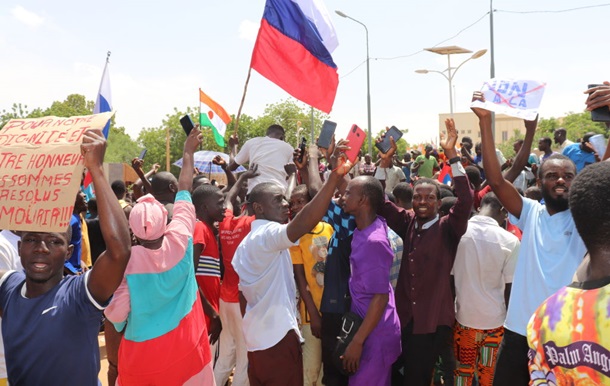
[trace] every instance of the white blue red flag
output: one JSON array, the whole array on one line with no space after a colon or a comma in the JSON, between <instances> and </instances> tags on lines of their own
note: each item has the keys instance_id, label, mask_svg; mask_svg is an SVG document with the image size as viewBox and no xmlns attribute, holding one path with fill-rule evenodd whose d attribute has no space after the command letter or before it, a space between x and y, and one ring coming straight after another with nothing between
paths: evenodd
<instances>
[{"instance_id":1,"label":"white blue red flag","mask_svg":"<svg viewBox=\"0 0 610 386\"><path fill-rule=\"evenodd\" d=\"M96 101L93 112L95 114L112 111L111 92L109 74L109 70L108 68L110 52L108 52L106 63L104 68L100 85ZM110 120L103 129L103 133L106 138L108 138L110 124Z\"/></svg>"},{"instance_id":2,"label":"white blue red flag","mask_svg":"<svg viewBox=\"0 0 610 386\"><path fill-rule=\"evenodd\" d=\"M110 52L108 52L97 97L93 111L94 114L112 111L110 82L108 68ZM85 194L88 200L93 197L95 197L95 192L93 188L91 175L88 170L84 177L81 189ZM110 119L103 129L104 138L108 138L110 125Z\"/></svg>"},{"instance_id":3,"label":"white blue red flag","mask_svg":"<svg viewBox=\"0 0 610 386\"><path fill-rule=\"evenodd\" d=\"M252 56L251 67L294 97L326 113L331 111L338 85L337 67L332 58L331 53L338 45L337 37L329 15L321 0L267 0L263 16Z\"/></svg>"}]
</instances>

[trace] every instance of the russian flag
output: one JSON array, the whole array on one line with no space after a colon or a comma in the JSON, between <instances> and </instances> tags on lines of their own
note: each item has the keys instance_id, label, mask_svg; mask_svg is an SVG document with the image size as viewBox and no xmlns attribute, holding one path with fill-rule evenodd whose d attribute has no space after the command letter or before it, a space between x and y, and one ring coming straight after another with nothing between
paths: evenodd
<instances>
[{"instance_id":1,"label":"russian flag","mask_svg":"<svg viewBox=\"0 0 610 386\"><path fill-rule=\"evenodd\" d=\"M263 16L252 56L251 67L294 97L326 113L331 111L338 85L337 67L330 54L338 45L335 31L327 11L320 0L267 0Z\"/></svg>"},{"instance_id":2,"label":"russian flag","mask_svg":"<svg viewBox=\"0 0 610 386\"><path fill-rule=\"evenodd\" d=\"M112 111L111 92L108 67L110 52L108 52L106 63L104 68L96 102L94 108L93 113L95 114ZM103 130L103 133L106 138L108 138L110 123L110 119Z\"/></svg>"},{"instance_id":3,"label":"russian flag","mask_svg":"<svg viewBox=\"0 0 610 386\"><path fill-rule=\"evenodd\" d=\"M441 169L438 177L438 181L443 184L450 185L452 181L452 179L451 168L449 164L445 163L443 163L442 169Z\"/></svg>"},{"instance_id":4,"label":"russian flag","mask_svg":"<svg viewBox=\"0 0 610 386\"><path fill-rule=\"evenodd\" d=\"M96 101L93 112L95 114L112 111L110 82L109 78L108 67L110 52L108 52ZM91 174L87 170L83 181L82 190L85 194L88 200L93 197L95 197L95 193L93 187ZM103 129L104 138L108 138L110 125L110 119Z\"/></svg>"}]
</instances>

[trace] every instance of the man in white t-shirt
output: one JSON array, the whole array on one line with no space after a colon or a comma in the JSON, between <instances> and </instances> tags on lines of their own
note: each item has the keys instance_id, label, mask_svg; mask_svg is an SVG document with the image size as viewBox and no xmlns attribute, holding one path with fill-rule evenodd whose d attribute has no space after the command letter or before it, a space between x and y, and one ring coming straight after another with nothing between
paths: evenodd
<instances>
[{"instance_id":1,"label":"man in white t-shirt","mask_svg":"<svg viewBox=\"0 0 610 386\"><path fill-rule=\"evenodd\" d=\"M455 374L456 384L471 385L476 373L480 386L492 386L496 355L504 332L503 325L511 289L511 285L519 251L520 243L518 238L500 226L506 219L506 213L496 195L490 192L483 197L478 215L473 216L468 223L468 229L461 239L458 247L452 273L455 279L456 301L456 322L454 330L454 346L457 363Z\"/></svg>"},{"instance_id":2,"label":"man in white t-shirt","mask_svg":"<svg viewBox=\"0 0 610 386\"><path fill-rule=\"evenodd\" d=\"M264 182L271 182L277 185L285 191L287 187L287 174L284 169L284 165L292 162L294 148L284 141L285 132L282 126L274 124L267 129L265 137L257 137L246 141L229 166L230 171L234 171L241 165L246 163L258 165L258 176L248 180L248 194L258 184Z\"/></svg>"},{"instance_id":3,"label":"man in white t-shirt","mask_svg":"<svg viewBox=\"0 0 610 386\"><path fill-rule=\"evenodd\" d=\"M249 362L248 375L251 385L303 386L303 363L301 347L302 338L299 331L296 314L296 288L294 279L292 262L288 248L294 245L298 239L313 229L326 212L336 186L351 166L349 163L334 170L316 196L288 223L289 206L283 190L274 183L262 183L256 186L249 195L249 200L256 217L251 226L251 232L242 240L235 253L232 264L240 279L239 287L241 303L246 302L243 327Z\"/></svg>"},{"instance_id":4,"label":"man in white t-shirt","mask_svg":"<svg viewBox=\"0 0 610 386\"><path fill-rule=\"evenodd\" d=\"M586 248L576 228L569 209L568 194L570 186L576 174L576 167L570 159L561 155L551 155L539 168L539 180L545 204L522 197L513 185L502 177L500 166L495 159L491 125L491 112L481 108L471 108L480 119L481 139L484 158L492 161L485 161L485 173L488 183L510 215L509 220L523 231L522 246L520 250L511 291L511 300L508 307L504 336L498 354L494 382L496 386L528 385L530 377L528 369L528 354L529 348L526 336L526 329L530 317L544 300L563 286L569 284L578 266L582 261L586 252ZM525 121L527 132L524 146L530 147L536 125L536 121ZM484 100L483 94L476 91L473 100ZM512 166L519 168L524 167L524 164Z\"/></svg>"},{"instance_id":5,"label":"man in white t-shirt","mask_svg":"<svg viewBox=\"0 0 610 386\"><path fill-rule=\"evenodd\" d=\"M390 165L389 167L379 167L376 169L374 177L381 181L384 186L385 193L391 193L396 185L400 182L406 182L406 177L402 169L394 165Z\"/></svg>"}]
</instances>

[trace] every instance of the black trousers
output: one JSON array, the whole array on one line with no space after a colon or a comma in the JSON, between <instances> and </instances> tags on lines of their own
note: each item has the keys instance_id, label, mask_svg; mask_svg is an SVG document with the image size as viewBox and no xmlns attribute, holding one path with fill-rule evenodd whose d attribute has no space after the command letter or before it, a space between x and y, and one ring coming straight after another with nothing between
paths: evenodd
<instances>
[{"instance_id":1,"label":"black trousers","mask_svg":"<svg viewBox=\"0 0 610 386\"><path fill-rule=\"evenodd\" d=\"M505 328L503 337L498 352L496 362L496 368L494 374L493 386L524 386L528 385L530 380L528 368L528 354L529 348L526 337Z\"/></svg>"},{"instance_id":2,"label":"black trousers","mask_svg":"<svg viewBox=\"0 0 610 386\"><path fill-rule=\"evenodd\" d=\"M434 333L422 334L413 334L413 322L411 321L402 331L402 342L404 362L404 386L429 386L432 380L434 367L438 358L442 351L447 349L447 346L451 347L453 334L452 327L448 326L438 326Z\"/></svg>"},{"instance_id":3,"label":"black trousers","mask_svg":"<svg viewBox=\"0 0 610 386\"><path fill-rule=\"evenodd\" d=\"M340 373L332 361L332 354L337 342L337 336L339 336L342 323L342 314L336 313L322 313L322 322L321 326L322 334L321 338L322 352L323 376L323 380L322 381L325 386L348 386L348 377Z\"/></svg>"}]
</instances>

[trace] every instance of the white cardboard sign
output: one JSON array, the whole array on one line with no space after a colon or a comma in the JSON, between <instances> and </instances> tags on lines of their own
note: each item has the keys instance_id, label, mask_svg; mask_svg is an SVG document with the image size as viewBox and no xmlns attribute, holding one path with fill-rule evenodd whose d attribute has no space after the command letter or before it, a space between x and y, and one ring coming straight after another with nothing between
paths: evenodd
<instances>
[{"instance_id":1,"label":"white cardboard sign","mask_svg":"<svg viewBox=\"0 0 610 386\"><path fill-rule=\"evenodd\" d=\"M519 80L494 78L484 83L481 91L485 97L485 102L477 101L472 102L471 107L477 107L503 114L527 120L535 120L546 87L546 83L533 80Z\"/></svg>"}]
</instances>

